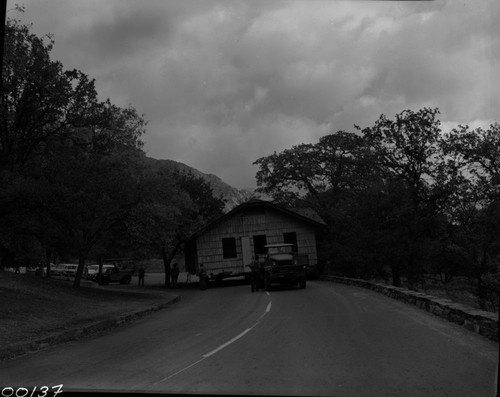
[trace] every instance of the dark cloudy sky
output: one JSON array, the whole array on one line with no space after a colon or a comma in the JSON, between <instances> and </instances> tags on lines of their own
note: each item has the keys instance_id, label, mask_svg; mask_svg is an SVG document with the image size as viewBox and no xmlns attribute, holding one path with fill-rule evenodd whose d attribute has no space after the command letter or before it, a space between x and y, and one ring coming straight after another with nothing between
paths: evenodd
<instances>
[{"instance_id":1,"label":"dark cloudy sky","mask_svg":"<svg viewBox=\"0 0 500 397\"><path fill-rule=\"evenodd\" d=\"M425 106L440 108L444 131L461 124L486 127L500 117L500 0L387 1L240 0L17 0L27 8L23 15L10 10L8 16L32 23L36 34L53 33L55 41L53 58L61 61L66 69L77 68L96 79L98 92L119 106L132 105L149 120L144 149L151 158L179 160L206 173L213 173L237 188L255 187L255 159L303 142L316 142L320 136L343 129L353 132L353 124L370 127L382 113L391 117L405 109L416 110ZM17 2L9 0L9 9Z\"/></svg>"}]
</instances>

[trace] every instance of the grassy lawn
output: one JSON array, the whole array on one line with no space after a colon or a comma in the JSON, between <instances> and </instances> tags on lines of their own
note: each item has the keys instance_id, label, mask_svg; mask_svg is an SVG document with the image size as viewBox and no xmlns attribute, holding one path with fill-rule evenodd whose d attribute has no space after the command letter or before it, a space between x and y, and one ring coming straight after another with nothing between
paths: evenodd
<instances>
[{"instance_id":1,"label":"grassy lawn","mask_svg":"<svg viewBox=\"0 0 500 397\"><path fill-rule=\"evenodd\" d=\"M60 279L43 279L30 274L18 274L0 271L0 346L7 346L8 344L30 340L75 326L86 324L136 310L145 309L156 303L163 302L174 296L172 292L153 285L140 289L132 284L127 286L113 285L102 287L85 282L85 286L74 288L71 281Z\"/></svg>"}]
</instances>

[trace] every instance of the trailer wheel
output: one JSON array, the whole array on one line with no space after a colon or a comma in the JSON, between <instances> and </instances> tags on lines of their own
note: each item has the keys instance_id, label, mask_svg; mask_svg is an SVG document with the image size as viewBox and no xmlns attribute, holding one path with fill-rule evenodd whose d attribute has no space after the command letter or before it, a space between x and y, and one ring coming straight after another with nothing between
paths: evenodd
<instances>
[{"instance_id":1,"label":"trailer wheel","mask_svg":"<svg viewBox=\"0 0 500 397\"><path fill-rule=\"evenodd\" d=\"M301 278L299 284L301 289L307 288L306 287L306 278L304 277L305 278Z\"/></svg>"}]
</instances>

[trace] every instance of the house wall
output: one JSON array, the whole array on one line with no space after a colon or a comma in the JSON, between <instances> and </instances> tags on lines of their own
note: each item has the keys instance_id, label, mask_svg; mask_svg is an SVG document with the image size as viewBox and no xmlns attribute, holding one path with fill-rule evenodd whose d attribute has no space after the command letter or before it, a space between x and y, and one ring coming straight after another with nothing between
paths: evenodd
<instances>
[{"instance_id":1,"label":"house wall","mask_svg":"<svg viewBox=\"0 0 500 397\"><path fill-rule=\"evenodd\" d=\"M243 258L242 237L249 237L252 254L254 252L253 241L253 236L266 234L267 244L283 243L283 233L290 232L296 232L298 250L300 254L308 254L309 264L316 264L317 260L315 233L314 227L298 220L275 211L264 209L251 209L246 212L237 214L212 228L197 239L197 254L198 264L203 263L205 268L215 274L224 271L231 271L235 273L250 270L243 267ZM223 258L222 238L236 238L236 246L237 258Z\"/></svg>"}]
</instances>

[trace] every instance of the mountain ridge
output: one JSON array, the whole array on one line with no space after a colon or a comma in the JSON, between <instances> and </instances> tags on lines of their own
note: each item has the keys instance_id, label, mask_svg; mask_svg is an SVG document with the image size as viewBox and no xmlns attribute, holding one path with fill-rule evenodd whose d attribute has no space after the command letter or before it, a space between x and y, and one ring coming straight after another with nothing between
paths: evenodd
<instances>
[{"instance_id":1,"label":"mountain ridge","mask_svg":"<svg viewBox=\"0 0 500 397\"><path fill-rule=\"evenodd\" d=\"M198 177L203 178L211 187L215 197L221 197L226 200L225 211L227 213L235 207L251 199L258 199L266 201L272 201L270 197L257 193L252 189L238 189L233 187L214 174L208 174L201 171L184 163L168 159L157 159L146 157L147 162L155 167L165 168L169 170L176 169L182 172L189 172ZM311 208L303 207L290 207L288 209L298 214L311 219L319 223L325 224L324 220Z\"/></svg>"},{"instance_id":2,"label":"mountain ridge","mask_svg":"<svg viewBox=\"0 0 500 397\"><path fill-rule=\"evenodd\" d=\"M250 189L238 189L233 187L214 174L208 174L186 164L181 162L169 159L156 159L146 156L146 161L150 164L158 167L170 169L176 169L183 172L189 172L197 177L201 177L204 181L208 183L212 189L213 193L215 197L221 197L226 200L226 205L225 210L226 212L238 205L256 196L254 190Z\"/></svg>"}]
</instances>

